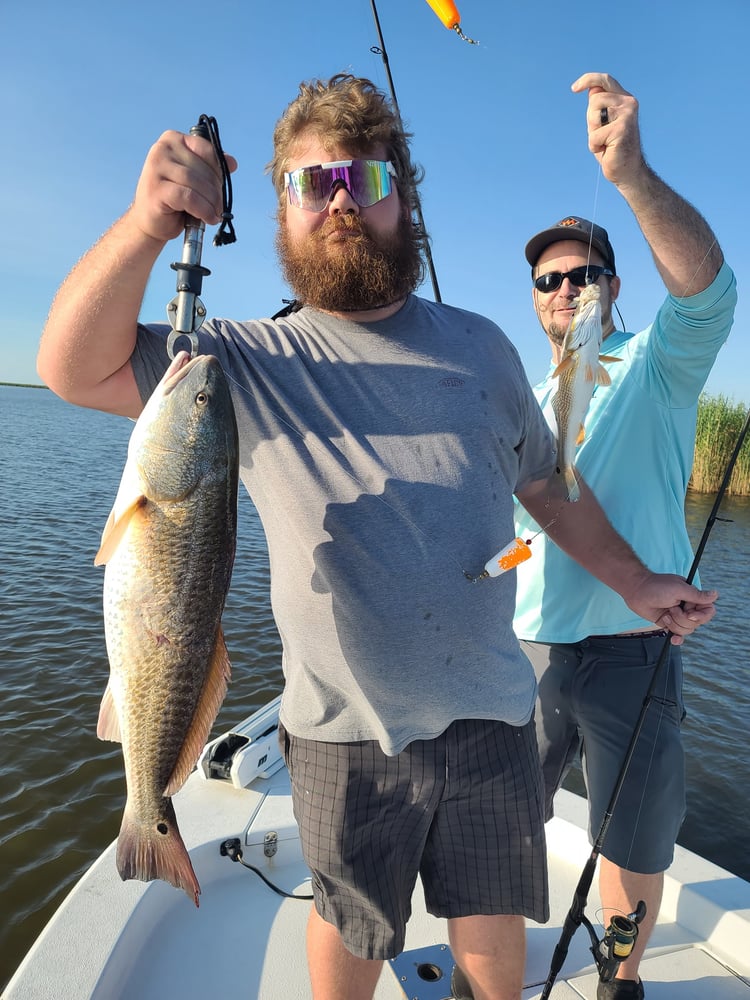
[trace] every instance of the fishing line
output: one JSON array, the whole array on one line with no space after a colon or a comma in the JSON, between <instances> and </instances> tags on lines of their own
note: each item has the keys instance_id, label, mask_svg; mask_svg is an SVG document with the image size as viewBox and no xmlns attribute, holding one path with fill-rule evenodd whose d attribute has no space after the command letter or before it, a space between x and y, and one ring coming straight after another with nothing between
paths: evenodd
<instances>
[{"instance_id":1,"label":"fishing line","mask_svg":"<svg viewBox=\"0 0 750 1000\"><path fill-rule=\"evenodd\" d=\"M601 163L599 161L596 176L594 198L592 212L592 223L596 224L596 217L598 206L601 179L603 175ZM626 328L625 323L616 300L611 302L611 306L613 306L617 313L622 327L622 332L626 332ZM589 237L588 250L587 265L591 263L591 256L593 240L593 226Z\"/></svg>"},{"instance_id":2,"label":"fishing line","mask_svg":"<svg viewBox=\"0 0 750 1000\"><path fill-rule=\"evenodd\" d=\"M592 212L592 226L589 238L588 246L587 267L591 262L591 256L593 240L593 224L596 224L596 215L597 211L600 186L600 182L602 175L602 168L599 162L596 177L594 197Z\"/></svg>"}]
</instances>

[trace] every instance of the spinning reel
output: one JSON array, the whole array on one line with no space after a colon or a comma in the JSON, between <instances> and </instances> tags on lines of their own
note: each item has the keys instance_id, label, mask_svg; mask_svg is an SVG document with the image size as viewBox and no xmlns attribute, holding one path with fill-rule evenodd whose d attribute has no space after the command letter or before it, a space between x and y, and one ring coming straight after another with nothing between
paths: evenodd
<instances>
[{"instance_id":1,"label":"spinning reel","mask_svg":"<svg viewBox=\"0 0 750 1000\"><path fill-rule=\"evenodd\" d=\"M640 924L646 915L646 904L640 900L635 911L627 916L614 915L601 941L598 937L591 923L584 917L582 921L588 931L592 941L591 950L595 960L601 982L609 982L614 979L621 962L629 957L637 939Z\"/></svg>"}]
</instances>

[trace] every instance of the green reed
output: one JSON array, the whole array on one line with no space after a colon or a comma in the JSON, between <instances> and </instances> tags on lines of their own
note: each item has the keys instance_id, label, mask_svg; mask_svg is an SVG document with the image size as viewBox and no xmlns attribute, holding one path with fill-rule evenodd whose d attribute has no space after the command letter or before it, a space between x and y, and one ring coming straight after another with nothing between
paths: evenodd
<instances>
[{"instance_id":1,"label":"green reed","mask_svg":"<svg viewBox=\"0 0 750 1000\"><path fill-rule=\"evenodd\" d=\"M697 492L717 493L747 415L747 407L741 403L735 403L722 395L713 397L703 393L699 398L694 463L689 488ZM750 495L750 435L747 436L739 455L726 493L737 495Z\"/></svg>"}]
</instances>

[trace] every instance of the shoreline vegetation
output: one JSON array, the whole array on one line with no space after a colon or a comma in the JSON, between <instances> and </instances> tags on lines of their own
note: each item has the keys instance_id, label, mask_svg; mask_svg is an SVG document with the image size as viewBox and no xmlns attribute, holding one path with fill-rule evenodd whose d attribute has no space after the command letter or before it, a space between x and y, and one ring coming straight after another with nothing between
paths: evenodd
<instances>
[{"instance_id":1,"label":"shoreline vegetation","mask_svg":"<svg viewBox=\"0 0 750 1000\"><path fill-rule=\"evenodd\" d=\"M696 493L713 494L718 492L728 463L746 419L747 407L743 404L734 402L724 395L712 396L702 393L699 400L698 408L694 463L688 489ZM750 435L747 436L739 455L727 491L727 495L750 496ZM13 386L25 388L46 388L41 385L0 382L0 386Z\"/></svg>"},{"instance_id":2,"label":"shoreline vegetation","mask_svg":"<svg viewBox=\"0 0 750 1000\"><path fill-rule=\"evenodd\" d=\"M722 395L713 396L703 393L699 399L697 419L694 465L688 488L697 493L717 493L747 416L747 407L741 403L736 403ZM745 439L727 489L727 495L750 496L750 433Z\"/></svg>"}]
</instances>

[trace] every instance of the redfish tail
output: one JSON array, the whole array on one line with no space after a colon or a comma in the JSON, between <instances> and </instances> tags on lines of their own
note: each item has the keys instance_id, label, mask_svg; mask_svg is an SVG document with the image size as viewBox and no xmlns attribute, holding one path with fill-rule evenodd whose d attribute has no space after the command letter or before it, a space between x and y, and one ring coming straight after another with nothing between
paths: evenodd
<instances>
[{"instance_id":1,"label":"redfish tail","mask_svg":"<svg viewBox=\"0 0 750 1000\"><path fill-rule=\"evenodd\" d=\"M143 881L159 879L185 891L198 907L201 890L186 848L177 826L176 817L171 800L166 798L162 800L162 814L153 825L141 823L126 805L117 845L116 864L122 880L137 879Z\"/></svg>"}]
</instances>

